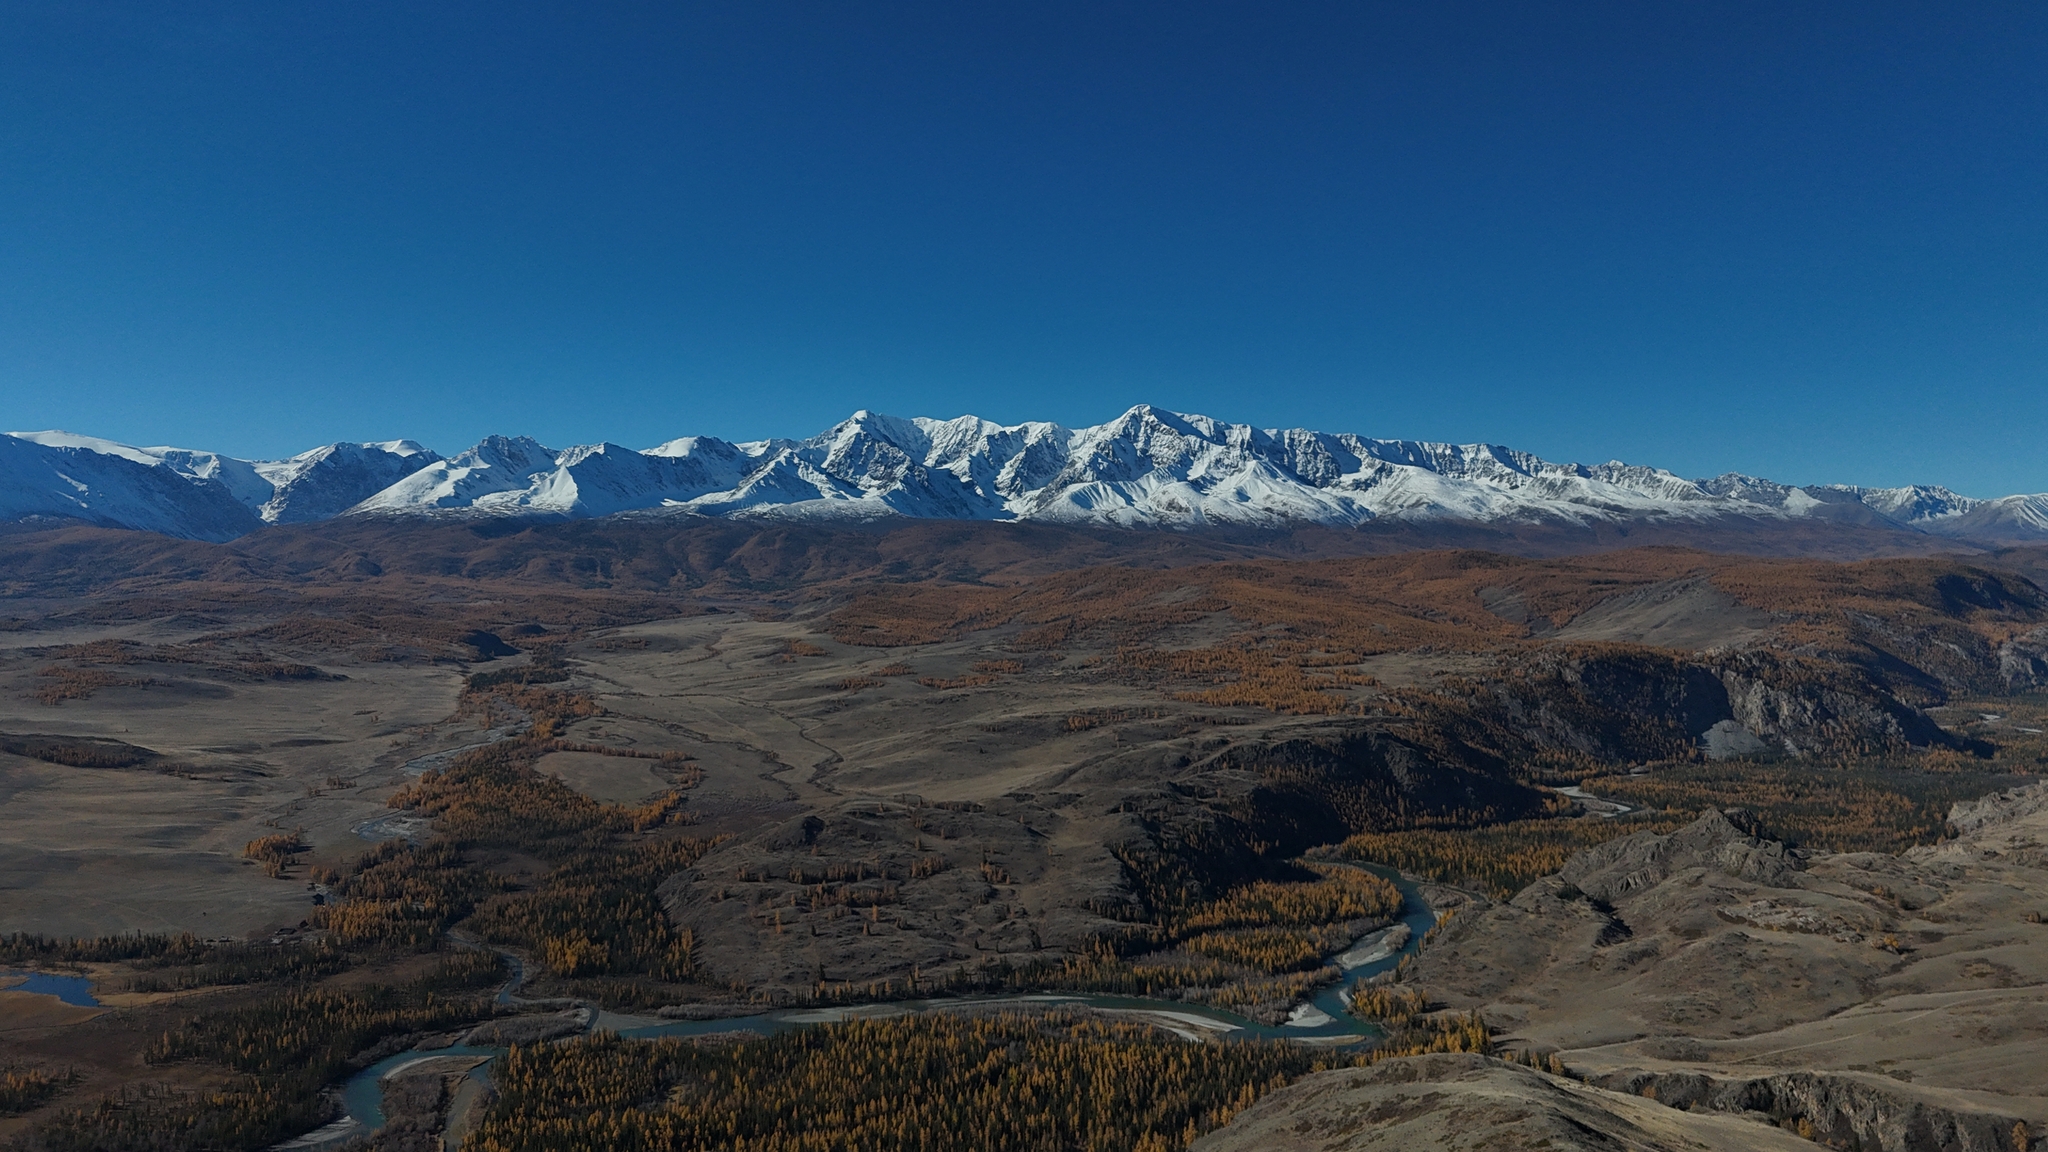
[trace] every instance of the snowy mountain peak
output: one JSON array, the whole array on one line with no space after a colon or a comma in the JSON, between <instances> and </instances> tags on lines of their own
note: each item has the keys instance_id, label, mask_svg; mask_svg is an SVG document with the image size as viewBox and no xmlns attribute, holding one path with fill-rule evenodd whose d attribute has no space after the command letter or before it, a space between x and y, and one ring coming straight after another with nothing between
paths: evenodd
<instances>
[{"instance_id":1,"label":"snowy mountain peak","mask_svg":"<svg viewBox=\"0 0 2048 1152\"><path fill-rule=\"evenodd\" d=\"M625 512L816 519L911 517L1193 527L1213 525L1358 524L1380 519L1537 523L1815 519L2002 542L2048 539L2048 495L1976 500L1939 487L1793 486L1735 473L1695 481L1646 465L1557 463L1502 445L1386 440L1300 429L1268 429L1139 404L1100 425L1071 429L1048 421L1003 425L976 417L901 418L864 409L810 439L737 442L687 435L641 451L606 442L555 450L530 437L491 436L447 459L410 440L329 444L281 461L248 461L184 448L141 448L55 430L0 437L0 517L60 516L224 540L265 523L301 522L345 514L602 516Z\"/></svg>"},{"instance_id":2,"label":"snowy mountain peak","mask_svg":"<svg viewBox=\"0 0 2048 1152\"><path fill-rule=\"evenodd\" d=\"M160 454L108 440L53 429L39 432L11 432L6 434L14 438L49 447L78 448L105 455L114 456L151 467L162 462Z\"/></svg>"},{"instance_id":3,"label":"snowy mountain peak","mask_svg":"<svg viewBox=\"0 0 2048 1152\"><path fill-rule=\"evenodd\" d=\"M77 490L78 502L70 516L204 539L228 539L266 523L316 521L336 515L439 457L410 440L365 444L339 443L316 448L282 461L249 461L213 452L164 446L140 447L59 431L8 434L11 439L55 451L39 463L52 468L58 460L71 460L70 467L102 474L98 482ZM0 516L48 515L48 492L40 497L0 498ZM163 494L151 500L158 509L149 515L113 511L138 498L139 488ZM150 479L115 479L123 473L103 473L108 460L120 460L150 470ZM161 476L175 476L190 486L189 492L160 488ZM246 511L247 517L227 511L220 502L223 496Z\"/></svg>"},{"instance_id":4,"label":"snowy mountain peak","mask_svg":"<svg viewBox=\"0 0 2048 1152\"><path fill-rule=\"evenodd\" d=\"M684 457L700 455L722 458L736 458L745 454L742 447L713 437L687 436L669 441L646 450L644 454L657 457Z\"/></svg>"},{"instance_id":5,"label":"snowy mountain peak","mask_svg":"<svg viewBox=\"0 0 2048 1152\"><path fill-rule=\"evenodd\" d=\"M339 442L313 449L283 461L255 464L255 470L272 488L256 511L268 523L295 523L326 519L339 514L426 465L440 461L440 457L410 440L364 443Z\"/></svg>"},{"instance_id":6,"label":"snowy mountain peak","mask_svg":"<svg viewBox=\"0 0 2048 1152\"><path fill-rule=\"evenodd\" d=\"M1982 503L1939 486L1913 486L1884 489L1870 489L1831 485L1829 489L1854 493L1865 504L1887 515L1908 523L1913 523L1964 514Z\"/></svg>"}]
</instances>

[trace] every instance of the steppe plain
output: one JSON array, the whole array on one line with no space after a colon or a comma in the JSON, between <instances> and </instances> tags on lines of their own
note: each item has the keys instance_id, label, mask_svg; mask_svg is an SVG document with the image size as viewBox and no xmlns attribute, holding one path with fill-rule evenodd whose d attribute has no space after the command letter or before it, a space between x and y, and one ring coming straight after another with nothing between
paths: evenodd
<instances>
[{"instance_id":1,"label":"steppe plain","mask_svg":"<svg viewBox=\"0 0 2048 1152\"><path fill-rule=\"evenodd\" d=\"M1480 1011L1501 1051L1560 1058L1570 1078L1477 1054L1425 1056L1318 1074L1267 1097L1198 1147L1789 1147L1811 1142L1763 1118L1808 1117L1812 1136L1850 1147L1975 1148L2047 1127L2048 811L2039 784L2048 609L2038 554L1837 562L1644 549L1561 560L1454 551L1318 560L1328 541L1104 544L1092 538L848 540L796 533L769 540L721 529L657 549L590 535L285 538L265 546L137 545L120 532L10 537L0 663L0 932L89 937L138 932L271 941L313 934L330 893L313 869L343 870L384 839L431 840L434 821L388 801L465 750L518 736L533 718L472 686L545 660L561 673L545 687L590 701L532 766L593 800L631 808L680 792L677 829L719 844L657 884L662 914L692 933L703 980L665 993L705 1005L970 966L1056 964L1123 926L1155 896L1137 874L1155 865L1212 894L1287 872L1293 858L1363 831L1554 817L1572 806L1546 789L1571 780L1674 774L1706 761L1826 774L1872 758L2010 797L1961 806L1921 847L1841 852L1740 813L1685 818L1591 848L1515 893L1440 874L1424 890L1450 919L1403 976L1441 1012ZM141 1064L134 1039L219 990L124 993L120 964L92 965L106 1013L0 991L5 1045L29 1061L65 1060L86 1076L73 1097L135 1083L210 1084L201 1067ZM795 912L810 869L899 876L885 920ZM245 844L287 833L307 846L279 878L243 854ZM35 755L35 741L111 750L120 767L68 764ZM513 852L491 862L515 880L544 870ZM34 1112L0 1122L0 1137L27 1131Z\"/></svg>"}]
</instances>

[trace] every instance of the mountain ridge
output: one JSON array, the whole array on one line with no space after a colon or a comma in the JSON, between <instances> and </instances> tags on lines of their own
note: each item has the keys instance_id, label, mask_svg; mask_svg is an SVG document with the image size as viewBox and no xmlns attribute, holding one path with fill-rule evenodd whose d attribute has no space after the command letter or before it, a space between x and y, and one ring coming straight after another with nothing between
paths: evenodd
<instances>
[{"instance_id":1,"label":"mountain ridge","mask_svg":"<svg viewBox=\"0 0 2048 1152\"><path fill-rule=\"evenodd\" d=\"M1389 519L1490 524L1701 523L1737 518L1855 524L1991 545L2048 541L2048 493L1979 500L1929 485L1876 489L1845 485L1794 486L1735 473L1695 481L1646 465L1556 463L1507 446L1379 439L1304 429L1264 429L1140 405L1103 424L1074 429L1043 421L1005 426L976 417L906 419L862 410L810 439L741 441L686 435L641 451L608 442L555 449L529 437L491 436L449 458L409 440L328 444L283 461L249 461L200 450L135 446L63 432L12 433L0 438L0 520L62 518L204 540L226 541L268 524L313 522L340 516L530 516L577 519L627 514L840 521L911 518L1170 528L1352 526Z\"/></svg>"}]
</instances>

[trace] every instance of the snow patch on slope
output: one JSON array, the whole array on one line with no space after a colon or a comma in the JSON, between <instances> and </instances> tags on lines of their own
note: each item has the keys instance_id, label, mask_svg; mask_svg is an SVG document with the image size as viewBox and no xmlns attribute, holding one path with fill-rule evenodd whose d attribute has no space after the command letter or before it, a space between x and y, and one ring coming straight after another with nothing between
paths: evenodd
<instances>
[{"instance_id":1,"label":"snow patch on slope","mask_svg":"<svg viewBox=\"0 0 2048 1152\"><path fill-rule=\"evenodd\" d=\"M112 527L136 528L181 537L218 541L233 539L261 525L257 517L227 486L210 478L194 478L140 450L102 451L87 438L55 433L0 436L0 518L15 520L43 517L75 519Z\"/></svg>"}]
</instances>

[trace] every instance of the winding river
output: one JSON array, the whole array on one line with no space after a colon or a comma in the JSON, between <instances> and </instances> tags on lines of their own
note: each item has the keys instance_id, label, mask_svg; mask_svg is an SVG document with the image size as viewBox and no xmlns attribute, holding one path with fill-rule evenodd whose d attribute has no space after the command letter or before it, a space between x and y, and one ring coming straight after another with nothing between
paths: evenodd
<instances>
[{"instance_id":1,"label":"winding river","mask_svg":"<svg viewBox=\"0 0 2048 1152\"><path fill-rule=\"evenodd\" d=\"M1380 1034L1377 1029L1349 1015L1344 1003L1353 986L1393 967L1417 950L1437 918L1411 882L1389 868L1361 866L1396 883L1404 899L1403 914L1394 925L1368 933L1331 960L1344 969L1344 976L1295 1008L1287 1024L1264 1025L1230 1012L1184 1001L1153 998L1051 993L993 997L890 1001L847 1007L778 1009L747 1016L687 1021L597 1013L591 1028L630 1038L682 1037L742 1031L766 1035L816 1024L900 1016L912 1013L1014 1005L1020 1007L1083 1006L1153 1024L1190 1039L1277 1039L1339 1047L1365 1043ZM315 1133L278 1147L305 1150L335 1146L383 1125L383 1081L407 1065L428 1057L498 1056L505 1048L456 1046L442 1049L404 1052L373 1064L350 1078L342 1089L346 1118ZM513 978L498 998L508 1003L524 974L515 967ZM478 1079L487 1075L487 1063L469 1073Z\"/></svg>"}]
</instances>

